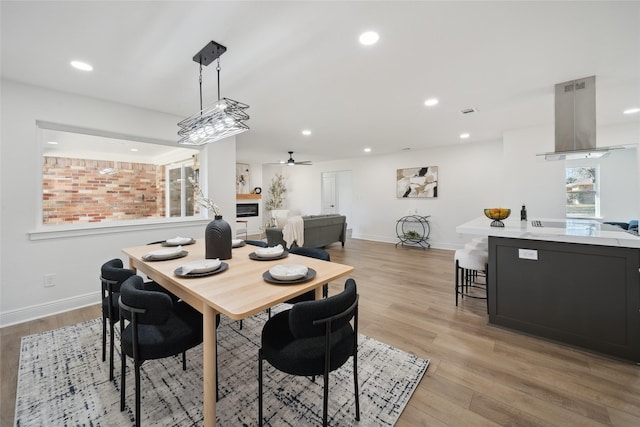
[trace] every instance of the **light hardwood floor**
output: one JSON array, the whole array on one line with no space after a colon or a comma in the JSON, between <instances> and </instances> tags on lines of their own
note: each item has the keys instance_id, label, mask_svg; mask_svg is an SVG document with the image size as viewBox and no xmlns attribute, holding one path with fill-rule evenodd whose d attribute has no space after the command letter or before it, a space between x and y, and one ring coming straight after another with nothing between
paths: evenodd
<instances>
[{"instance_id":1,"label":"light hardwood floor","mask_svg":"<svg viewBox=\"0 0 640 427\"><path fill-rule=\"evenodd\" d=\"M397 426L487 426L491 425L544 426L640 426L640 367L494 327L488 326L485 301L466 299L456 308L454 301L453 282L453 251L432 249L426 250L396 247L392 244L350 239L344 249L337 243L328 248L333 261L356 266L354 274L360 295L360 332L431 361L428 370L401 416ZM2 427L13 424L20 337L99 317L100 311L98 305L2 329L0 334L2 383L1 414ZM330 295L340 291L344 282L333 282L330 287Z\"/></svg>"}]
</instances>

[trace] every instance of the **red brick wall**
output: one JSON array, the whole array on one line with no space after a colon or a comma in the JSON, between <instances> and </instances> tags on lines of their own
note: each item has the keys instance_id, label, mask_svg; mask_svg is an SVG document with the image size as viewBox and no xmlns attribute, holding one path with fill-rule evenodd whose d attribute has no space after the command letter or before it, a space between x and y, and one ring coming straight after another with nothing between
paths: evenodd
<instances>
[{"instance_id":1,"label":"red brick wall","mask_svg":"<svg viewBox=\"0 0 640 427\"><path fill-rule=\"evenodd\" d=\"M51 157L44 157L43 170L43 224L70 224L128 220L164 216L164 167L150 164L105 161ZM101 175L99 171L106 168L113 168L118 172L114 175Z\"/></svg>"}]
</instances>

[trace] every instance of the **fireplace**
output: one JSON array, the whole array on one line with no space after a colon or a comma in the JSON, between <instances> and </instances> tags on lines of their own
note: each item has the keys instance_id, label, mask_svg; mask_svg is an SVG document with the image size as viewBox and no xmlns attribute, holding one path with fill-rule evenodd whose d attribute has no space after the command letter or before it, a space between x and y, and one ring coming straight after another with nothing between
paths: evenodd
<instances>
[{"instance_id":1,"label":"fireplace","mask_svg":"<svg viewBox=\"0 0 640 427\"><path fill-rule=\"evenodd\" d=\"M243 203L241 204L236 204L236 217L240 218L241 217L255 217L259 216L259 203Z\"/></svg>"}]
</instances>

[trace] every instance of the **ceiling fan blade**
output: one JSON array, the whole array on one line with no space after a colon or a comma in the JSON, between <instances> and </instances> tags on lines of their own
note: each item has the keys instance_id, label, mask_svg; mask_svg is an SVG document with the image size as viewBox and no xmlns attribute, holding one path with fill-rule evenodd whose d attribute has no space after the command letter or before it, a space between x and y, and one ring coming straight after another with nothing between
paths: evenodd
<instances>
[{"instance_id":1,"label":"ceiling fan blade","mask_svg":"<svg viewBox=\"0 0 640 427\"><path fill-rule=\"evenodd\" d=\"M293 151L288 151L289 156L289 160L272 163L266 163L269 164L276 164L292 166L301 165L312 165L312 161L295 161L292 156L293 155Z\"/></svg>"}]
</instances>

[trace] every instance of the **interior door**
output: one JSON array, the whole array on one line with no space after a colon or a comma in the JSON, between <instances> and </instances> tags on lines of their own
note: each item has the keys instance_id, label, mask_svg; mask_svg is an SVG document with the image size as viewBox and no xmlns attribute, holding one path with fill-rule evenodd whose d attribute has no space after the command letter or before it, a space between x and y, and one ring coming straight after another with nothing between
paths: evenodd
<instances>
[{"instance_id":1,"label":"interior door","mask_svg":"<svg viewBox=\"0 0 640 427\"><path fill-rule=\"evenodd\" d=\"M336 194L336 176L334 172L324 172L322 175L322 214L333 214L339 212L339 209Z\"/></svg>"}]
</instances>

